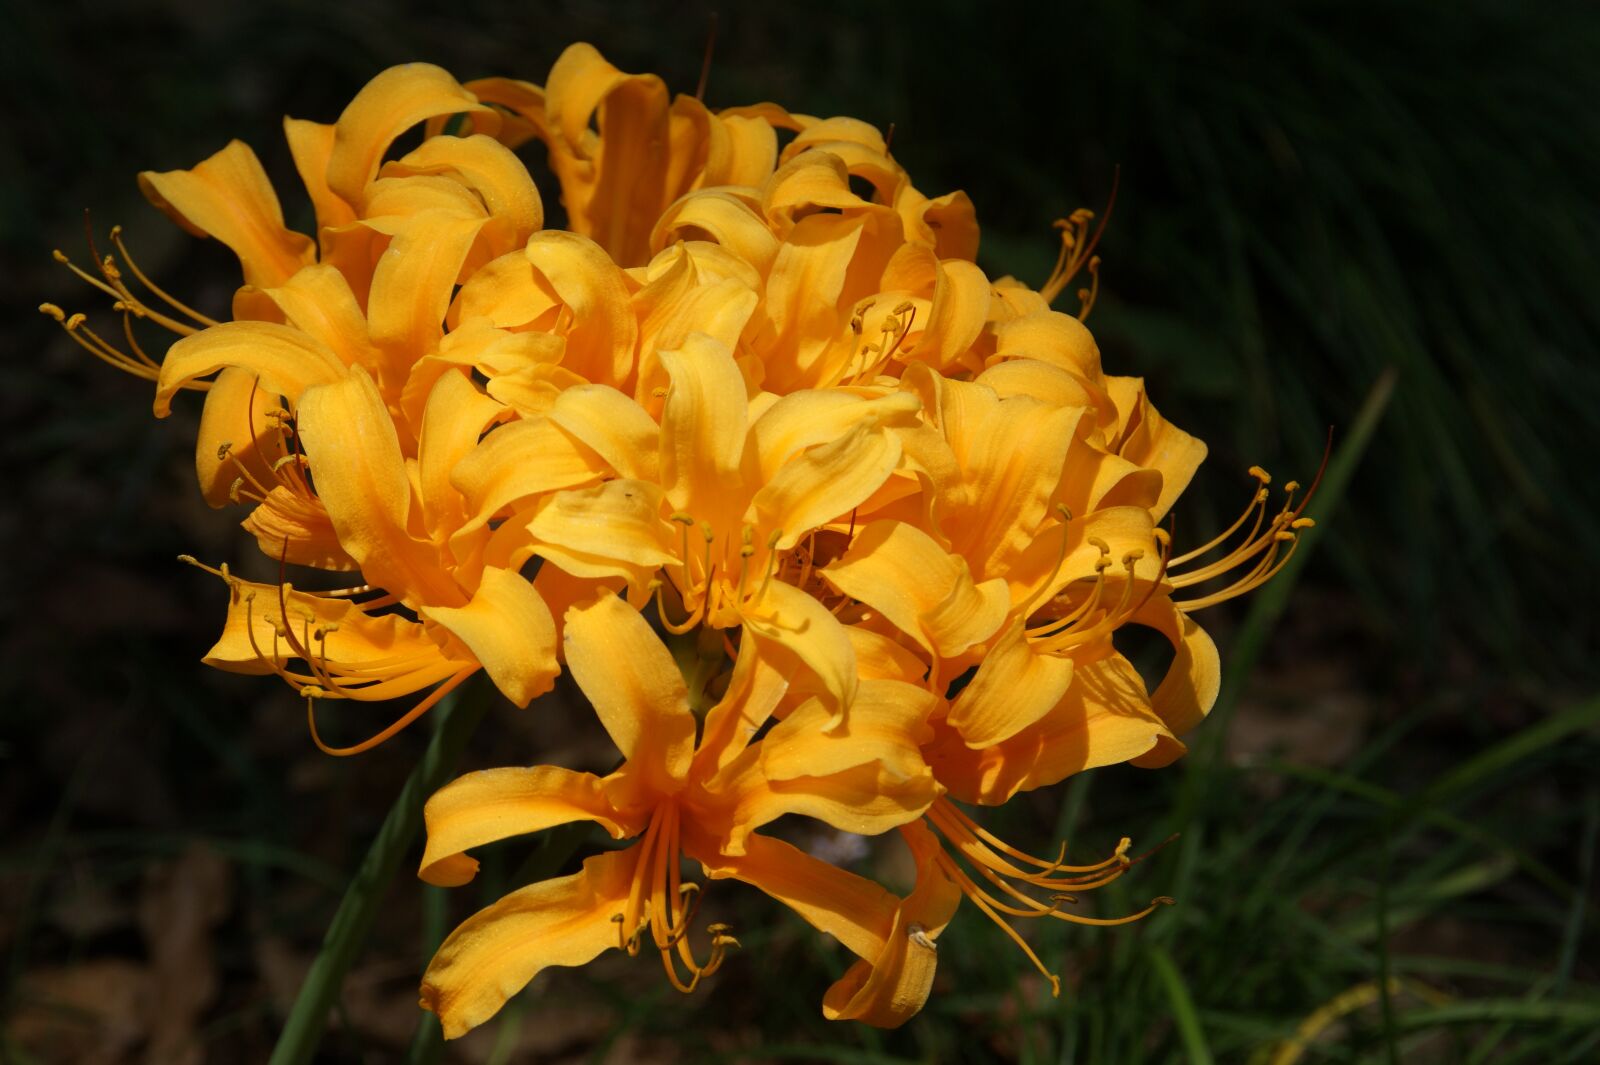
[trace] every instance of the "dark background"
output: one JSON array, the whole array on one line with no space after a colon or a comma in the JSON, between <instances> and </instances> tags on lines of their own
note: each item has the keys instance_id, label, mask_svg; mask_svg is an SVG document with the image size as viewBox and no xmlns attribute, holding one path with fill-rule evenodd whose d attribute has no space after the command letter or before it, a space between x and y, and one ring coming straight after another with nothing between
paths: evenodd
<instances>
[{"instance_id":1,"label":"dark background","mask_svg":"<svg viewBox=\"0 0 1600 1065\"><path fill-rule=\"evenodd\" d=\"M1584 3L1089 3L983 9L952 2L872 6L818 2L722 11L706 101L714 107L773 99L799 111L895 124L894 149L924 193L964 188L978 205L984 268L1040 283L1054 258L1053 218L1104 202L1121 167L1093 326L1110 372L1143 374L1161 411L1211 444L1212 454L1178 512L1196 535L1235 513L1251 462L1302 478L1315 467L1330 423L1343 441L1380 374L1394 368L1394 396L1280 621L1236 601L1205 615L1235 672L1194 756L1163 774L1114 767L1015 802L986 821L1037 852L1069 833L1078 856L1184 833L1107 901L1105 913L1169 891L1181 904L1129 930L1030 929L1068 988L1058 1002L1015 949L969 907L941 941L940 983L924 1015L892 1034L822 1022L817 1002L845 961L807 929L737 886L712 892L746 946L706 989L681 999L644 957L543 976L496 1022L450 1050L453 1060L1270 1061L1303 1022L1316 1030L1298 1061L1587 1061L1600 1037L1592 872L1600 805L1596 775L1597 341L1600 337L1600 9ZM198 403L155 423L147 385L92 361L34 309L43 299L115 319L49 257L54 246L86 261L82 210L92 208L97 240L120 221L143 267L199 307L220 313L239 279L226 250L188 239L138 197L136 171L188 167L237 136L257 149L300 228L310 228L278 124L284 114L330 122L363 82L390 63L426 58L464 79L498 73L540 82L565 44L587 39L625 70L659 72L675 91L694 91L713 4L271 3L8 4L0 21L0 239L5 277L0 417L4 480L0 744L0 1061L262 1061L347 878L427 736L421 729L357 760L317 756L288 690L198 666L222 616L221 586L172 558L247 559L256 549L195 493L189 456ZM444 897L402 876L347 987L323 1051L328 1062L402 1061L416 1024L415 987L429 911L458 919L507 884L525 849L492 854L484 884ZM499 708L473 742L472 764L605 759L582 717ZM898 876L889 845L856 867Z\"/></svg>"}]
</instances>

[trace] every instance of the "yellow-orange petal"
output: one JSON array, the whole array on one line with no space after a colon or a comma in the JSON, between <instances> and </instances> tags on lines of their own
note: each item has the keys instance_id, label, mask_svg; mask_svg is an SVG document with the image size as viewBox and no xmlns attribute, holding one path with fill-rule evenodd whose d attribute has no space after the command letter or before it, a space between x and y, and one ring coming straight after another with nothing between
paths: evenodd
<instances>
[{"instance_id":1,"label":"yellow-orange petal","mask_svg":"<svg viewBox=\"0 0 1600 1065\"><path fill-rule=\"evenodd\" d=\"M165 172L141 172L138 183L147 198L192 234L213 237L229 247L239 258L246 283L266 288L281 283L315 258L315 246L309 237L286 229L280 203L257 157L247 145L236 140L191 169Z\"/></svg>"},{"instance_id":2,"label":"yellow-orange petal","mask_svg":"<svg viewBox=\"0 0 1600 1065\"><path fill-rule=\"evenodd\" d=\"M571 608L567 613L564 635L565 658L576 682L590 701L625 760L612 794L619 808L626 809L649 794L671 794L680 788L692 760L697 724L689 707L687 688L671 654L638 612L615 595L604 595L592 603Z\"/></svg>"},{"instance_id":3,"label":"yellow-orange petal","mask_svg":"<svg viewBox=\"0 0 1600 1065\"><path fill-rule=\"evenodd\" d=\"M1036 722L1062 700L1072 681L1074 666L1072 659L1038 653L1030 644L1018 622L996 640L969 683L953 701L947 722L971 748L983 748L999 743Z\"/></svg>"},{"instance_id":4,"label":"yellow-orange petal","mask_svg":"<svg viewBox=\"0 0 1600 1065\"><path fill-rule=\"evenodd\" d=\"M597 453L620 477L655 481L659 470L659 427L644 409L623 393L606 385L584 384L563 391L549 412L550 420Z\"/></svg>"},{"instance_id":5,"label":"yellow-orange petal","mask_svg":"<svg viewBox=\"0 0 1600 1065\"><path fill-rule=\"evenodd\" d=\"M965 560L944 550L928 534L904 522L881 520L862 526L844 556L821 571L824 578L838 590L879 610L897 627L927 649L948 660L992 636L1004 622L1012 604L1005 579L996 578L980 583L974 581Z\"/></svg>"},{"instance_id":6,"label":"yellow-orange petal","mask_svg":"<svg viewBox=\"0 0 1600 1065\"><path fill-rule=\"evenodd\" d=\"M507 698L520 707L551 689L560 670L556 657L556 629L549 609L531 583L516 572L485 566L478 588L466 605L459 607L420 606L418 613L446 628L465 644Z\"/></svg>"},{"instance_id":7,"label":"yellow-orange petal","mask_svg":"<svg viewBox=\"0 0 1600 1065\"><path fill-rule=\"evenodd\" d=\"M391 143L410 127L437 115L472 113L482 121L492 120L493 110L483 106L446 71L429 63L410 63L388 68L368 82L346 107L335 124L334 144L326 168L328 188L358 211L365 207L366 191Z\"/></svg>"},{"instance_id":8,"label":"yellow-orange petal","mask_svg":"<svg viewBox=\"0 0 1600 1065\"><path fill-rule=\"evenodd\" d=\"M638 331L624 275L602 246L578 234L561 231L543 231L530 238L522 254L570 311L572 318L567 333L566 366L591 382L624 387L632 371Z\"/></svg>"},{"instance_id":9,"label":"yellow-orange petal","mask_svg":"<svg viewBox=\"0 0 1600 1065\"><path fill-rule=\"evenodd\" d=\"M570 553L585 560L612 561L620 566L612 575L632 578L641 571L650 572L676 561L677 530L661 518L663 498L660 487L645 481L618 479L592 486L559 492L540 502L527 528L540 543L539 554L574 572L580 572L567 563Z\"/></svg>"},{"instance_id":10,"label":"yellow-orange petal","mask_svg":"<svg viewBox=\"0 0 1600 1065\"><path fill-rule=\"evenodd\" d=\"M258 386L255 374L242 368L227 367L217 376L205 397L196 444L196 473L204 498L211 507L222 507L231 501L233 484L246 475L265 487L275 484L270 465L284 454L281 435L266 413L278 405L276 395Z\"/></svg>"},{"instance_id":11,"label":"yellow-orange petal","mask_svg":"<svg viewBox=\"0 0 1600 1065\"><path fill-rule=\"evenodd\" d=\"M512 151L493 137L476 134L468 137L437 136L428 138L418 147L394 163L384 164L383 173L401 176L420 174L449 176L471 189L481 198L491 217L502 219L508 227L511 245L519 249L543 224L543 206L536 186L526 167Z\"/></svg>"},{"instance_id":12,"label":"yellow-orange petal","mask_svg":"<svg viewBox=\"0 0 1600 1065\"><path fill-rule=\"evenodd\" d=\"M936 724L936 741L923 749L923 754L950 795L964 802L999 805L1021 791L1048 786L1082 770L1129 761L1139 766L1148 755L1170 761L1184 750L1151 708L1141 680L1124 657L1117 655L1074 669L1074 681L1060 701L1031 726L1001 742L974 751L953 728Z\"/></svg>"},{"instance_id":13,"label":"yellow-orange petal","mask_svg":"<svg viewBox=\"0 0 1600 1065\"><path fill-rule=\"evenodd\" d=\"M596 482L611 471L603 459L548 418L530 418L495 427L452 471L451 482L463 493L474 522L482 525L501 514L503 510L539 494Z\"/></svg>"},{"instance_id":14,"label":"yellow-orange petal","mask_svg":"<svg viewBox=\"0 0 1600 1065\"><path fill-rule=\"evenodd\" d=\"M169 415L171 398L187 383L227 367L239 367L259 377L261 389L271 396L283 396L293 405L309 387L338 380L344 376L344 364L333 351L299 330L284 325L262 322L229 322L214 326L174 342L162 362L152 409L158 418Z\"/></svg>"},{"instance_id":15,"label":"yellow-orange petal","mask_svg":"<svg viewBox=\"0 0 1600 1065\"><path fill-rule=\"evenodd\" d=\"M843 437L808 450L786 463L754 496L745 517L763 531L782 531L776 547L784 551L794 546L812 530L833 521L847 519L853 509L870 497L889 477L899 462L901 447L899 439L889 431L867 424L858 424Z\"/></svg>"},{"instance_id":16,"label":"yellow-orange petal","mask_svg":"<svg viewBox=\"0 0 1600 1065\"><path fill-rule=\"evenodd\" d=\"M284 132L298 173L313 203L319 235L324 228L347 225L356 219L355 209L331 190L327 182L328 163L333 151L336 132L335 125L284 117Z\"/></svg>"},{"instance_id":17,"label":"yellow-orange petal","mask_svg":"<svg viewBox=\"0 0 1600 1065\"><path fill-rule=\"evenodd\" d=\"M917 861L916 887L898 909L882 950L874 957L860 959L824 994L823 1013L828 1020L857 1020L882 1028L896 1028L920 1011L932 987L937 961L936 940L956 911L964 893L936 864L935 855L939 844L920 822L902 828Z\"/></svg>"},{"instance_id":18,"label":"yellow-orange petal","mask_svg":"<svg viewBox=\"0 0 1600 1065\"><path fill-rule=\"evenodd\" d=\"M696 855L713 879L733 878L748 883L790 908L819 931L832 936L858 957L875 958L880 954L893 927L900 900L877 883L826 863L787 843L760 835L751 835L741 855Z\"/></svg>"},{"instance_id":19,"label":"yellow-orange petal","mask_svg":"<svg viewBox=\"0 0 1600 1065\"><path fill-rule=\"evenodd\" d=\"M255 537L261 552L269 558L293 564L337 571L357 570L359 566L338 541L337 532L319 500L278 484L270 490L263 502L256 506L240 525Z\"/></svg>"},{"instance_id":20,"label":"yellow-orange petal","mask_svg":"<svg viewBox=\"0 0 1600 1065\"><path fill-rule=\"evenodd\" d=\"M427 840L417 876L436 886L452 887L471 882L478 869L478 861L465 854L470 848L576 821L597 821L616 839L630 834L631 825L625 825L606 800L600 777L555 766L495 768L464 774L429 797L424 810Z\"/></svg>"},{"instance_id":21,"label":"yellow-orange petal","mask_svg":"<svg viewBox=\"0 0 1600 1065\"><path fill-rule=\"evenodd\" d=\"M925 766L917 750L933 736L926 722L936 703L936 697L924 688L896 680L863 680L846 722L829 734L822 731L828 720L827 709L814 700L794 709L766 735L761 744L761 772L770 781L794 781L803 777L824 777L870 763L879 763L894 779L909 779L922 773Z\"/></svg>"},{"instance_id":22,"label":"yellow-orange petal","mask_svg":"<svg viewBox=\"0 0 1600 1065\"><path fill-rule=\"evenodd\" d=\"M429 395L420 428L416 474L416 480L425 526L436 543L443 543L469 519L465 496L450 482L451 475L458 463L476 447L483 432L511 413L500 403L479 391L463 372L447 372L438 379Z\"/></svg>"},{"instance_id":23,"label":"yellow-orange petal","mask_svg":"<svg viewBox=\"0 0 1600 1065\"><path fill-rule=\"evenodd\" d=\"M313 264L302 269L279 286L263 290L288 322L332 351L347 365L364 364L370 370L375 369L366 316L343 273L329 264Z\"/></svg>"},{"instance_id":24,"label":"yellow-orange petal","mask_svg":"<svg viewBox=\"0 0 1600 1065\"><path fill-rule=\"evenodd\" d=\"M747 401L744 381L728 347L703 334L691 334L680 349L658 353L671 381L661 419L660 468L661 482L672 505L695 519L719 524L717 518L738 500L740 466L747 420Z\"/></svg>"},{"instance_id":25,"label":"yellow-orange petal","mask_svg":"<svg viewBox=\"0 0 1600 1065\"><path fill-rule=\"evenodd\" d=\"M812 596L792 586L774 581L759 598L747 607L743 617L746 637L761 641L760 653L772 655L779 669L786 669L785 658L797 660L811 676L810 687L814 684L826 700L835 725L847 714L859 687L853 645L839 620Z\"/></svg>"},{"instance_id":26,"label":"yellow-orange petal","mask_svg":"<svg viewBox=\"0 0 1600 1065\"><path fill-rule=\"evenodd\" d=\"M360 563L370 582L386 589L414 605L464 606L468 599L442 566L437 547L410 534L411 484L394 423L372 378L358 365L339 380L308 389L299 402L297 421L300 439L314 475L318 493L347 552Z\"/></svg>"},{"instance_id":27,"label":"yellow-orange petal","mask_svg":"<svg viewBox=\"0 0 1600 1065\"><path fill-rule=\"evenodd\" d=\"M1197 726L1214 705L1220 691L1221 677L1220 657L1210 635L1187 614L1177 608L1167 596L1158 596L1145 605L1133 618L1134 623L1157 629L1173 645L1174 657L1151 700L1153 710L1174 734L1180 735ZM1163 764L1141 761L1139 765Z\"/></svg>"},{"instance_id":28,"label":"yellow-orange petal","mask_svg":"<svg viewBox=\"0 0 1600 1065\"><path fill-rule=\"evenodd\" d=\"M440 947L423 977L420 1004L438 1015L446 1038L457 1038L492 1017L506 1001L546 967L583 965L619 942L618 925L611 919L626 906L642 848L636 846L587 859L578 873L536 883L510 893L458 926Z\"/></svg>"}]
</instances>

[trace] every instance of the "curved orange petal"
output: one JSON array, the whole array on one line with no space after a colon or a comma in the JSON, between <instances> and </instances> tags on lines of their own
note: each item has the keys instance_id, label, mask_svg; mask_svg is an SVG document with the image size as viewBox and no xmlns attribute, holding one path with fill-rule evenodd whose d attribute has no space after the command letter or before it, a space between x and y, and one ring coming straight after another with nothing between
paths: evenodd
<instances>
[{"instance_id":1,"label":"curved orange petal","mask_svg":"<svg viewBox=\"0 0 1600 1065\"><path fill-rule=\"evenodd\" d=\"M337 381L345 375L344 364L332 350L299 330L284 325L262 322L227 322L175 341L162 362L152 409L158 418L169 415L171 398L188 382L227 367L239 367L258 377L262 391L271 396L282 396L294 405L311 386Z\"/></svg>"},{"instance_id":2,"label":"curved orange petal","mask_svg":"<svg viewBox=\"0 0 1600 1065\"><path fill-rule=\"evenodd\" d=\"M531 583L515 572L487 565L469 602L461 607L422 606L418 614L442 626L463 642L507 698L520 707L551 689L560 670L556 657L556 630L550 610Z\"/></svg>"},{"instance_id":3,"label":"curved orange petal","mask_svg":"<svg viewBox=\"0 0 1600 1065\"><path fill-rule=\"evenodd\" d=\"M553 766L495 768L464 774L433 794L425 805L426 845L417 876L434 886L460 886L474 879L479 863L464 852L474 847L576 821L597 821L616 839L631 834L636 826L624 823L606 800L600 777Z\"/></svg>"},{"instance_id":4,"label":"curved orange petal","mask_svg":"<svg viewBox=\"0 0 1600 1065\"><path fill-rule=\"evenodd\" d=\"M145 197L193 234L213 237L233 250L240 260L246 283L266 288L281 283L315 259L315 245L308 237L286 229L279 201L256 155L246 144L236 140L191 169L165 172L142 171L138 179Z\"/></svg>"},{"instance_id":5,"label":"curved orange petal","mask_svg":"<svg viewBox=\"0 0 1600 1065\"><path fill-rule=\"evenodd\" d=\"M646 793L669 794L680 789L693 755L697 723L690 709L686 685L670 653L639 613L615 595L602 595L596 602L568 609L563 639L566 660L576 683L591 701L602 723L627 761L617 775L617 806L627 809L633 804L625 799L641 799Z\"/></svg>"},{"instance_id":6,"label":"curved orange petal","mask_svg":"<svg viewBox=\"0 0 1600 1065\"><path fill-rule=\"evenodd\" d=\"M371 377L360 366L352 368L341 380L306 390L298 405L298 431L322 501L346 551L358 561L370 582L386 589L414 605L463 606L468 599L443 568L437 547L410 534L412 488L393 421Z\"/></svg>"},{"instance_id":7,"label":"curved orange petal","mask_svg":"<svg viewBox=\"0 0 1600 1065\"><path fill-rule=\"evenodd\" d=\"M858 1020L882 1028L896 1028L920 1011L931 989L937 962L936 940L956 911L964 893L938 867L935 858L939 844L919 821L901 828L917 862L916 888L898 908L882 950L874 957L860 959L826 992L823 1002L823 1015L830 1020Z\"/></svg>"},{"instance_id":8,"label":"curved orange petal","mask_svg":"<svg viewBox=\"0 0 1600 1065\"><path fill-rule=\"evenodd\" d=\"M436 115L474 113L482 121L492 123L494 112L481 104L446 71L428 63L410 63L388 68L368 82L346 107L335 124L334 142L326 168L328 189L359 211L365 207L367 186L377 174L380 162L392 142L409 128Z\"/></svg>"},{"instance_id":9,"label":"curved orange petal","mask_svg":"<svg viewBox=\"0 0 1600 1065\"><path fill-rule=\"evenodd\" d=\"M948 660L989 637L1003 624L1012 604L1005 580L997 577L981 584L974 582L965 559L945 551L928 534L904 522L881 520L862 525L844 555L821 571L824 579L845 594L872 606L925 648Z\"/></svg>"},{"instance_id":10,"label":"curved orange petal","mask_svg":"<svg viewBox=\"0 0 1600 1065\"><path fill-rule=\"evenodd\" d=\"M584 965L605 950L619 946L618 924L612 920L627 904L642 848L636 846L586 859L580 872L530 885L506 895L456 928L440 947L424 975L421 988L421 1005L439 1016L446 1038L456 1038L486 1021L545 967Z\"/></svg>"},{"instance_id":11,"label":"curved orange petal","mask_svg":"<svg viewBox=\"0 0 1600 1065\"><path fill-rule=\"evenodd\" d=\"M196 473L204 498L211 507L222 507L231 501L233 484L246 474L262 485L275 484L270 465L284 454L281 435L267 413L278 405L276 394L258 386L255 373L236 367L224 368L206 393L196 443Z\"/></svg>"},{"instance_id":12,"label":"curved orange petal","mask_svg":"<svg viewBox=\"0 0 1600 1065\"><path fill-rule=\"evenodd\" d=\"M718 518L741 501L739 472L747 419L747 401L744 381L728 347L703 334L691 334L680 349L658 353L671 381L661 418L660 447L660 477L671 505L695 519L720 525Z\"/></svg>"}]
</instances>

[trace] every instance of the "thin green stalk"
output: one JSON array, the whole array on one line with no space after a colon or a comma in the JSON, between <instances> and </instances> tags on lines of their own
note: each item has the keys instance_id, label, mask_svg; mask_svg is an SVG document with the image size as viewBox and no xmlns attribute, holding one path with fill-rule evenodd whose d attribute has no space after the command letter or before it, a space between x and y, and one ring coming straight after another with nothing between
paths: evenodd
<instances>
[{"instance_id":1,"label":"thin green stalk","mask_svg":"<svg viewBox=\"0 0 1600 1065\"><path fill-rule=\"evenodd\" d=\"M291 1009L269 1061L269 1065L305 1065L312 1060L346 973L365 944L381 903L401 861L421 829L423 805L430 794L445 782L460 754L491 702L492 689L478 676L455 698L447 698L433 711L439 722L434 736L394 802L332 919L320 950Z\"/></svg>"},{"instance_id":2,"label":"thin green stalk","mask_svg":"<svg viewBox=\"0 0 1600 1065\"><path fill-rule=\"evenodd\" d=\"M1168 953L1157 945L1147 948L1151 966L1167 996L1173 1019L1185 1049L1186 1058L1190 1065L1213 1065L1214 1061L1192 997L1181 974Z\"/></svg>"}]
</instances>

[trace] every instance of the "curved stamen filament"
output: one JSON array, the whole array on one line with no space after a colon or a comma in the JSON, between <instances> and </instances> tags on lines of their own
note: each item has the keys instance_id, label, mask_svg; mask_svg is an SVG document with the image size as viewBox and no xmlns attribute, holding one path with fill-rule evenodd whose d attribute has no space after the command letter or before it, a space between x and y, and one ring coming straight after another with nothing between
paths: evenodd
<instances>
[{"instance_id":1,"label":"curved stamen filament","mask_svg":"<svg viewBox=\"0 0 1600 1065\"><path fill-rule=\"evenodd\" d=\"M1106 927L1134 922L1173 900L1160 896L1136 914L1113 918L1090 917L1063 910L1062 905L1078 901L1074 893L1103 886L1122 876L1135 861L1126 855L1131 842L1124 837L1110 857L1089 867L1064 865L1065 847L1054 862L1027 855L988 833L946 798L939 798L924 817L942 839L935 856L939 869L966 894L971 901L1006 933L1045 977L1051 980L1054 993L1059 994L1060 982L1006 918L1050 918L1076 924ZM1001 894L997 895L978 882L957 860L958 855ZM1026 886L1051 892L1044 901L1027 893ZM1019 863L1040 870L1034 873L1019 867ZM1080 875L1063 877L1054 874L1068 871Z\"/></svg>"},{"instance_id":2,"label":"curved stamen filament","mask_svg":"<svg viewBox=\"0 0 1600 1065\"><path fill-rule=\"evenodd\" d=\"M1260 467L1251 467L1249 472L1260 484L1243 514L1227 530L1204 545L1173 559L1174 567L1197 559L1223 545L1253 516L1254 520L1249 533L1221 558L1193 570L1171 576L1172 588L1185 588L1208 581L1249 564L1249 569L1225 588L1187 601L1173 601L1179 609L1188 612L1205 608L1248 593L1274 577L1289 562L1298 546L1300 532L1314 526L1314 520L1302 516L1319 487L1331 453L1332 435L1331 429L1322 460L1311 486L1297 502L1295 496L1301 486L1293 480L1285 484L1285 500L1281 509L1268 520L1266 504L1271 476Z\"/></svg>"},{"instance_id":3,"label":"curved stamen filament","mask_svg":"<svg viewBox=\"0 0 1600 1065\"><path fill-rule=\"evenodd\" d=\"M1092 865L1079 866L1064 864L1067 843L1062 843L1058 857L1055 861L1045 861L1013 847L986 830L946 797L941 796L933 805L930 812L937 817L950 822L958 831L963 830L1000 852L1025 863L1038 866L1050 874L1061 872L1080 873L1098 873L1107 868L1126 866L1132 862L1125 857L1132 840L1124 837L1110 857Z\"/></svg>"},{"instance_id":4,"label":"curved stamen filament","mask_svg":"<svg viewBox=\"0 0 1600 1065\"><path fill-rule=\"evenodd\" d=\"M328 746L321 738L316 727L315 714L315 700L323 695L312 691L306 691L308 725L313 741L323 752L334 756L345 757L365 752L385 742L418 719L481 667L474 664L459 671L438 685L429 695L383 730L366 740L350 747L336 748Z\"/></svg>"},{"instance_id":5,"label":"curved stamen filament","mask_svg":"<svg viewBox=\"0 0 1600 1065\"><path fill-rule=\"evenodd\" d=\"M1060 527L1061 536L1056 557L1048 576L1024 601L1017 610L1024 617L1031 613L1035 605L1040 599L1048 594L1056 579L1065 560L1070 533L1071 510L1061 503L1057 503L1055 507L1062 519Z\"/></svg>"},{"instance_id":6,"label":"curved stamen filament","mask_svg":"<svg viewBox=\"0 0 1600 1065\"><path fill-rule=\"evenodd\" d=\"M1090 236L1089 224L1095 217L1094 212L1084 208L1077 209L1068 218L1056 220L1055 227L1061 231L1061 249L1051 275L1038 290L1047 303L1052 303L1086 264L1093 260L1093 255L1113 212L1120 183L1120 167L1114 171L1112 186L1105 209L1098 224ZM1080 293L1080 298L1088 301L1081 314L1086 315L1092 303L1092 292L1087 295Z\"/></svg>"},{"instance_id":7,"label":"curved stamen filament","mask_svg":"<svg viewBox=\"0 0 1600 1065\"><path fill-rule=\"evenodd\" d=\"M698 913L703 894L698 885L681 881L681 812L676 801L669 800L656 807L644 836L624 912L611 918L618 924L619 947L636 956L644 933L648 929L670 983L680 992L689 993L721 967L729 947L738 945L726 925L714 924L706 928L712 938L710 952L703 962L696 958L687 936Z\"/></svg>"},{"instance_id":8,"label":"curved stamen filament","mask_svg":"<svg viewBox=\"0 0 1600 1065\"><path fill-rule=\"evenodd\" d=\"M123 241L121 225L114 225L110 232L110 238L124 262L137 280L154 295L181 313L185 314L203 327L209 327L219 324L216 320L197 311L168 293L150 280L146 274L138 267Z\"/></svg>"}]
</instances>

